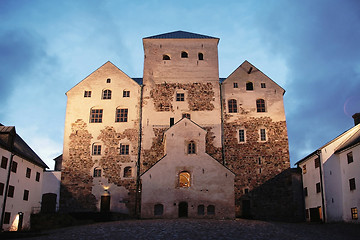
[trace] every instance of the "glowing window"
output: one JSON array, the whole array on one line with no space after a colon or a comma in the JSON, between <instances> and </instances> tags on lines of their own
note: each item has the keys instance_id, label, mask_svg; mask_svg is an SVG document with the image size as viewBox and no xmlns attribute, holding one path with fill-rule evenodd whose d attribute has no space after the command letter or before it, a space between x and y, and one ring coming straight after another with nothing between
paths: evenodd
<instances>
[{"instance_id":1,"label":"glowing window","mask_svg":"<svg viewBox=\"0 0 360 240\"><path fill-rule=\"evenodd\" d=\"M179 177L179 187L187 188L190 187L190 173L188 172L180 172Z\"/></svg>"},{"instance_id":2,"label":"glowing window","mask_svg":"<svg viewBox=\"0 0 360 240\"><path fill-rule=\"evenodd\" d=\"M351 211L352 219L358 219L358 211L356 207L355 208L351 208Z\"/></svg>"}]
</instances>

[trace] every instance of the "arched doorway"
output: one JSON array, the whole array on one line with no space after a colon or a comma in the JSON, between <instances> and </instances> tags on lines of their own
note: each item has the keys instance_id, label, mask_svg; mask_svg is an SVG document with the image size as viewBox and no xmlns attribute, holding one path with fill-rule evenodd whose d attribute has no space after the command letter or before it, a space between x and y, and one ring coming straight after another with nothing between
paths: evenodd
<instances>
[{"instance_id":1,"label":"arched doorway","mask_svg":"<svg viewBox=\"0 0 360 240\"><path fill-rule=\"evenodd\" d=\"M178 214L179 218L184 218L188 217L188 203L186 202L180 202L179 205L179 209Z\"/></svg>"}]
</instances>

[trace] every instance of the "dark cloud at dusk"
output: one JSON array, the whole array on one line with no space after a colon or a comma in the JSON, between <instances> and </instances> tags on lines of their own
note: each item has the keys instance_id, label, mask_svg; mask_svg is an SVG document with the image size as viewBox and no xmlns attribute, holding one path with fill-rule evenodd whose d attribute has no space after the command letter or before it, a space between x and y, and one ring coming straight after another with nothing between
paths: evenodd
<instances>
[{"instance_id":1,"label":"dark cloud at dusk","mask_svg":"<svg viewBox=\"0 0 360 240\"><path fill-rule=\"evenodd\" d=\"M1 95L0 122L7 125L15 125L18 132L49 166L53 166L52 159L62 153L62 147L66 100L65 92L103 64L109 60L131 77L142 77L143 59L142 38L172 31L181 30L219 37L219 55L220 77L227 77L245 60L249 61L286 90L284 97L290 147L291 165L354 125L351 115L360 111L360 2L355 0L281 1L183 1L179 2L155 0L145 1L117 1L113 0L99 1L43 1L1 0L0 5L0 77Z\"/></svg>"}]
</instances>

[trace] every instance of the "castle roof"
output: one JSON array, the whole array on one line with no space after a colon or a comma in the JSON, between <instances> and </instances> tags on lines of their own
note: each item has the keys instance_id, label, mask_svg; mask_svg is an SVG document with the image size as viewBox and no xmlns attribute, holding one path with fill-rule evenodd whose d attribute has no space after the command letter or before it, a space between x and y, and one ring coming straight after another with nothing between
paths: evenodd
<instances>
[{"instance_id":1,"label":"castle roof","mask_svg":"<svg viewBox=\"0 0 360 240\"><path fill-rule=\"evenodd\" d=\"M146 39L219 39L219 38L203 35L189 32L183 31L173 31L175 32L171 32L153 36L143 38Z\"/></svg>"},{"instance_id":2,"label":"castle roof","mask_svg":"<svg viewBox=\"0 0 360 240\"><path fill-rule=\"evenodd\" d=\"M29 161L35 164L44 168L48 168L48 167L42 160L27 144L21 137L17 134L14 126L5 126L0 123L0 146ZM13 145L12 147L9 141L9 137L10 139L12 134L13 136Z\"/></svg>"}]
</instances>

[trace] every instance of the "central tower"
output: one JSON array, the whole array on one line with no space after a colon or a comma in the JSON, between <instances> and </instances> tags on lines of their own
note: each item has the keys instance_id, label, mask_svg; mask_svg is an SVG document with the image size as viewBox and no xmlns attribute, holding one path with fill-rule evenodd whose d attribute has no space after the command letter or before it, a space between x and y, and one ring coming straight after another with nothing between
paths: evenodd
<instances>
[{"instance_id":1,"label":"central tower","mask_svg":"<svg viewBox=\"0 0 360 240\"><path fill-rule=\"evenodd\" d=\"M221 162L221 113L218 59L218 47L219 38L180 31L143 38L144 54L143 97L143 104L142 127L143 134L142 145L142 172L154 164L164 153L164 146L163 135L164 131L178 121L185 117L190 119L197 124L207 130L206 145L206 151L216 159Z\"/></svg>"}]
</instances>

